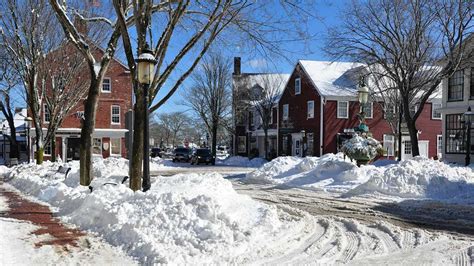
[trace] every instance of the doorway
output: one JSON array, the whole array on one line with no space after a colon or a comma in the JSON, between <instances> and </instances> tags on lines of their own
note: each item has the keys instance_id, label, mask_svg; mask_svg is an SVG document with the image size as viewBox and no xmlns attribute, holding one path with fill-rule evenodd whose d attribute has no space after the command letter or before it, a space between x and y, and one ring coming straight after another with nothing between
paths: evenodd
<instances>
[{"instance_id":1,"label":"doorway","mask_svg":"<svg viewBox=\"0 0 474 266\"><path fill-rule=\"evenodd\" d=\"M66 161L77 160L81 159L80 158L80 138L68 138L67 141L67 156Z\"/></svg>"}]
</instances>

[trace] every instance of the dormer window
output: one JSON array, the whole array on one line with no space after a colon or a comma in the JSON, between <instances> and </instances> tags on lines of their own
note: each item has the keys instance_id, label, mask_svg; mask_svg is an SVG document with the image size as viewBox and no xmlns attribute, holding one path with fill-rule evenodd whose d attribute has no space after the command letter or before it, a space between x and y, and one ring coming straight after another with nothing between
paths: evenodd
<instances>
[{"instance_id":1,"label":"dormer window","mask_svg":"<svg viewBox=\"0 0 474 266\"><path fill-rule=\"evenodd\" d=\"M295 81L295 95L301 94L301 80L300 78L296 78Z\"/></svg>"}]
</instances>

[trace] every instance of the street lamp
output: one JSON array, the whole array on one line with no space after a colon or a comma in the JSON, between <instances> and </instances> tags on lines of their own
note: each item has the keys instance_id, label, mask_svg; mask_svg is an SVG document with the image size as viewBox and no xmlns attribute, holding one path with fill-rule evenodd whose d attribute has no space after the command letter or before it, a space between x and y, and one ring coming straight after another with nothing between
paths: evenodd
<instances>
[{"instance_id":1,"label":"street lamp","mask_svg":"<svg viewBox=\"0 0 474 266\"><path fill-rule=\"evenodd\" d=\"M369 130L368 126L365 123L365 117L364 106L368 101L369 89L364 85L366 84L362 84L359 88L358 93L358 98L360 105L360 110L359 117L360 123L358 128L358 132L359 131L363 133L367 133Z\"/></svg>"},{"instance_id":2,"label":"street lamp","mask_svg":"<svg viewBox=\"0 0 474 266\"><path fill-rule=\"evenodd\" d=\"M470 105L465 113L464 112L461 118L461 122L464 123L464 126L466 130L466 151L465 164L467 167L470 163L471 143L471 129L472 123L474 120L474 112L471 111Z\"/></svg>"},{"instance_id":3,"label":"street lamp","mask_svg":"<svg viewBox=\"0 0 474 266\"><path fill-rule=\"evenodd\" d=\"M138 66L137 72L138 78L139 83L142 84L144 92L144 107L146 108L144 116L144 131L143 160L143 181L142 185L143 191L149 190L151 186L150 180L149 161L149 113L148 109L149 87L151 82L154 75L154 67L157 62L152 50L149 49L148 44L145 44L145 48L141 52L141 53L136 61Z\"/></svg>"},{"instance_id":4,"label":"street lamp","mask_svg":"<svg viewBox=\"0 0 474 266\"><path fill-rule=\"evenodd\" d=\"M30 117L25 117L25 122L27 129L27 159L29 164L30 162L30 157L31 149L30 144L31 146L30 135L31 122L34 120Z\"/></svg>"}]
</instances>

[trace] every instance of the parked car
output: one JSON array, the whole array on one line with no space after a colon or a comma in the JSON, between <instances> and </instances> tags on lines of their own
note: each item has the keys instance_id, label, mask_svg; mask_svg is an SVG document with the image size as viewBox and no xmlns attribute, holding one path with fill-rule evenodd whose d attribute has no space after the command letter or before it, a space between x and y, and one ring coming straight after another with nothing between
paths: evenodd
<instances>
[{"instance_id":1,"label":"parked car","mask_svg":"<svg viewBox=\"0 0 474 266\"><path fill-rule=\"evenodd\" d=\"M207 149L197 149L192 155L191 160L191 164L193 164L206 163L207 166L210 162L210 164L215 165L215 158L216 157L212 156L211 150Z\"/></svg>"},{"instance_id":2,"label":"parked car","mask_svg":"<svg viewBox=\"0 0 474 266\"><path fill-rule=\"evenodd\" d=\"M160 148L152 148L151 151L150 155L152 158L159 157L161 158L162 157L161 150Z\"/></svg>"},{"instance_id":3,"label":"parked car","mask_svg":"<svg viewBox=\"0 0 474 266\"><path fill-rule=\"evenodd\" d=\"M176 148L173 153L173 157L172 161L174 162L179 161L184 161L189 162L191 158L191 153L192 153L191 149L185 148Z\"/></svg>"}]
</instances>

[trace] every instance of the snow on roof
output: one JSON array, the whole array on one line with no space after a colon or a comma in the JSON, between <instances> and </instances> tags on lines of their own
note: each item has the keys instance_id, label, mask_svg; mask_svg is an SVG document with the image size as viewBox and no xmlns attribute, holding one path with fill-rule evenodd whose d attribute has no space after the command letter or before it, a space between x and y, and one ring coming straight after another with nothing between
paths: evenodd
<instances>
[{"instance_id":1,"label":"snow on roof","mask_svg":"<svg viewBox=\"0 0 474 266\"><path fill-rule=\"evenodd\" d=\"M351 70L356 69L364 65L360 63L350 62L339 62L321 61L299 60L299 63L312 81L321 95L324 96L355 96L357 92L357 83L358 79L355 79Z\"/></svg>"}]
</instances>

